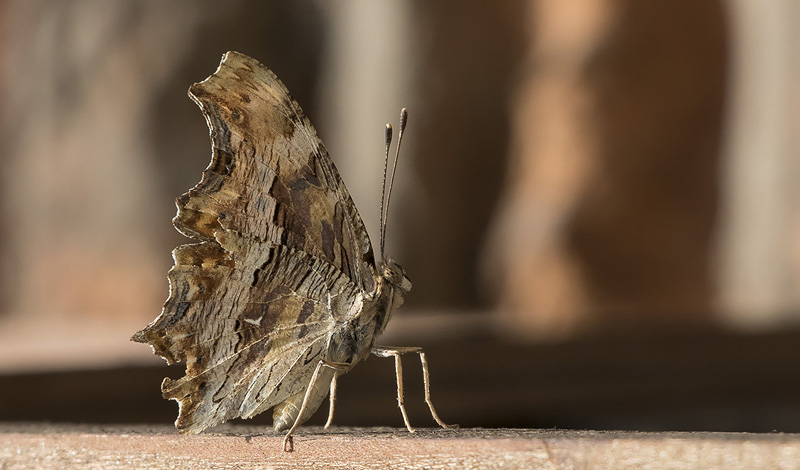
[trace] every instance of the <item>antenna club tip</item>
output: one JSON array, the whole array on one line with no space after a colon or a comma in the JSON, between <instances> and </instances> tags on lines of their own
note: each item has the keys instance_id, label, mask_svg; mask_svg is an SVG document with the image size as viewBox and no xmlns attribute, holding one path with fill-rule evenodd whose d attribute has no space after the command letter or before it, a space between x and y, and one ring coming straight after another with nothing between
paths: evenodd
<instances>
[{"instance_id":1,"label":"antenna club tip","mask_svg":"<svg viewBox=\"0 0 800 470\"><path fill-rule=\"evenodd\" d=\"M406 126L408 117L408 113L407 108L402 108L400 118L400 127L401 131L400 132L402 133Z\"/></svg>"}]
</instances>

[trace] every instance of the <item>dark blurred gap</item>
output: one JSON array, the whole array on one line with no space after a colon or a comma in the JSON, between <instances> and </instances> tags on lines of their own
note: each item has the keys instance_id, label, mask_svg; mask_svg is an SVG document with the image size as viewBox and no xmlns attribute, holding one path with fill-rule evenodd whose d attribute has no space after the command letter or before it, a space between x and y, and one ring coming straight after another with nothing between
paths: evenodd
<instances>
[{"instance_id":1,"label":"dark blurred gap","mask_svg":"<svg viewBox=\"0 0 800 470\"><path fill-rule=\"evenodd\" d=\"M487 304L486 292L479 279L481 255L506 178L511 137L511 112L521 64L527 45L525 31L529 2L516 0L490 4L479 0L432 2L422 0L414 2L420 30L425 33L425 40L417 58L420 70L414 85L421 107L415 111L414 140L420 151L410 155L418 178L419 191L426 196L421 206L414 208L414 215L403 216L410 222L400 229L410 249L402 265L413 274L414 294L408 300L409 307L440 308L485 308Z\"/></svg>"},{"instance_id":2,"label":"dark blurred gap","mask_svg":"<svg viewBox=\"0 0 800 470\"><path fill-rule=\"evenodd\" d=\"M443 419L467 427L506 427L658 431L693 431L800 432L800 378L794 371L800 370L800 357L797 353L800 330L751 336L701 329L693 331L652 331L588 337L558 344L540 345L513 345L485 335L424 345L430 362L433 401ZM0 376L0 420L93 423L173 423L178 406L160 398L159 385L164 376L180 377L181 366L165 366ZM344 426L403 426L395 399L394 367L391 360L371 357L340 380L335 423ZM407 409L413 426L434 427L423 401L420 365L415 355L404 358ZM270 427L272 414L268 411L248 422ZM326 402L308 424L324 424L327 407Z\"/></svg>"}]
</instances>

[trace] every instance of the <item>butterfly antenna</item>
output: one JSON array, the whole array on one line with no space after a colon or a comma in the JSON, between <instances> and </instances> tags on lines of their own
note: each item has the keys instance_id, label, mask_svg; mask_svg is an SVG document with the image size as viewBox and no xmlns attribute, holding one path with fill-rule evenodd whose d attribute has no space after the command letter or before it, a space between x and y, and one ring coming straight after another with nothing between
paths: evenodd
<instances>
[{"instance_id":1,"label":"butterfly antenna","mask_svg":"<svg viewBox=\"0 0 800 470\"><path fill-rule=\"evenodd\" d=\"M396 150L391 175L389 181L388 191L386 197L385 209L382 212L382 218L381 222L382 228L381 251L381 258L383 259L383 249L388 217L388 213L397 166L402 139L407 122L407 117L408 115L407 108L402 108L401 112ZM390 138L387 141L387 155L385 168L388 166L388 153ZM388 126L388 133L390 133L391 128ZM384 188L385 186L385 177L384 179Z\"/></svg>"},{"instance_id":2,"label":"butterfly antenna","mask_svg":"<svg viewBox=\"0 0 800 470\"><path fill-rule=\"evenodd\" d=\"M384 255L385 239L385 217L384 217L386 205L385 204L386 198L389 152L392 139L392 125L387 123L385 131L385 153L383 177L382 192L380 204L380 217L379 221L380 229L380 250L381 260L385 259Z\"/></svg>"},{"instance_id":3,"label":"butterfly antenna","mask_svg":"<svg viewBox=\"0 0 800 470\"><path fill-rule=\"evenodd\" d=\"M386 178L389 167L389 147L392 142L392 128L391 124L386 124L386 156L383 162L383 191L381 194L381 218L380 222L381 228L381 259L386 259L384 256L384 247L386 243L386 223L389 218L389 203L392 199L392 189L394 186L394 176L397 171L397 161L400 156L400 145L403 141L403 133L405 132L408 121L408 109L404 108L400 110L400 129L397 133L397 147L394 154L394 161L392 164L392 173L388 179L389 187L388 192L386 188L387 178Z\"/></svg>"}]
</instances>

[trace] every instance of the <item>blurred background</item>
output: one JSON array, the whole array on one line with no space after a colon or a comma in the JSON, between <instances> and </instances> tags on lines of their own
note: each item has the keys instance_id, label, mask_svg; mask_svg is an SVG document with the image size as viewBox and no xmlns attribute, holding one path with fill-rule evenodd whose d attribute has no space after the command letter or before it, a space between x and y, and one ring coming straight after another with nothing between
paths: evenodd
<instances>
[{"instance_id":1,"label":"blurred background","mask_svg":"<svg viewBox=\"0 0 800 470\"><path fill-rule=\"evenodd\" d=\"M409 271L415 287L387 332L383 344L426 346L431 364L433 398L444 420L464 425L659 430L800 431L800 159L800 3L790 0L653 0L381 1L209 1L1 0L0 5L0 413L0 420L172 423L178 407L159 398L161 377L182 375L128 337L156 317L167 295L171 248L187 241L171 227L175 198L197 183L210 158L208 131L201 113L185 94L189 86L214 72L224 51L237 50L260 60L281 78L313 122L336 163L376 241L385 122L396 122L401 106L411 110L388 228L387 251ZM392 363L372 358L340 381L337 424L402 426L395 404ZM406 385L412 423L432 427L422 402L419 366L408 357Z\"/></svg>"}]
</instances>

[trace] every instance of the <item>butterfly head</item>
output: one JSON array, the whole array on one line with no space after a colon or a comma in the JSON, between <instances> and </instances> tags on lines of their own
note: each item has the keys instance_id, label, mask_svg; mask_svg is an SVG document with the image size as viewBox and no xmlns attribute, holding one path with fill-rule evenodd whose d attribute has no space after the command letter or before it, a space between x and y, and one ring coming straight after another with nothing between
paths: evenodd
<instances>
[{"instance_id":1,"label":"butterfly head","mask_svg":"<svg viewBox=\"0 0 800 470\"><path fill-rule=\"evenodd\" d=\"M403 295L407 293L411 290L412 284L410 280L401 266L391 259L386 259L383 264L382 269L382 276L388 284L402 291Z\"/></svg>"}]
</instances>

